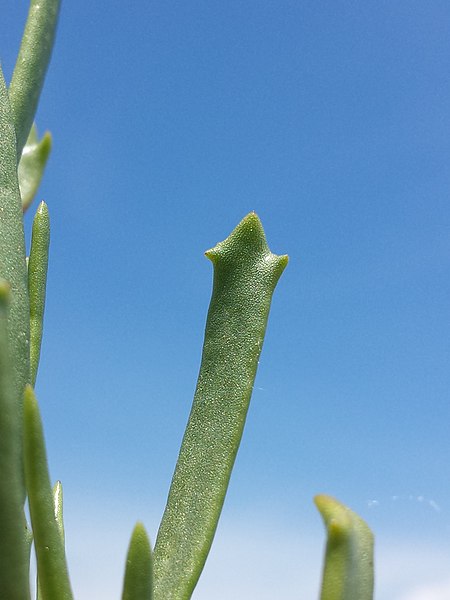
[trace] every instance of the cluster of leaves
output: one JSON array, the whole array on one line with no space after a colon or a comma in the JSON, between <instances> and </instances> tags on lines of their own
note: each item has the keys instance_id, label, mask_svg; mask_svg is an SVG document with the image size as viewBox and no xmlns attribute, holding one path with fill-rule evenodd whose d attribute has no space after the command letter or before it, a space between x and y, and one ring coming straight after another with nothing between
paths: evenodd
<instances>
[{"instance_id":1,"label":"cluster of leaves","mask_svg":"<svg viewBox=\"0 0 450 600\"><path fill-rule=\"evenodd\" d=\"M30 550L34 542L38 573L37 596L39 600L72 600L72 595L65 555L61 483L51 487L41 420L33 388L37 374L41 344L50 233L48 209L44 202L39 205L34 219L29 260L26 256L22 216L36 194L52 143L48 132L39 140L33 121L53 44L59 9L59 0L32 0L20 52L9 89L0 70L0 599L26 600L30 598L29 574ZM205 563L214 536L246 418L274 289L288 261L287 256L278 256L270 252L261 223L256 215L250 212L224 241L205 253L214 266L213 290L207 320L200 372L193 404L153 552L143 524L138 523L133 531L127 557L122 600L189 600ZM322 600L370 600L373 591L372 534L364 522L346 507L326 495L314 499L327 527L328 537L322 586ZM26 523L24 504L28 498L31 527Z\"/></svg>"}]
</instances>

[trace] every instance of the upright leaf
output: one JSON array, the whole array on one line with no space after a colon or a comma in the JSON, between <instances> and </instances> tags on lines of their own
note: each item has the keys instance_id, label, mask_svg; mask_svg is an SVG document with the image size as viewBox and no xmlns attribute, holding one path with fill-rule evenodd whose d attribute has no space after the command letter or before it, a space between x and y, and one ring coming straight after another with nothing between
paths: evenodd
<instances>
[{"instance_id":1,"label":"upright leaf","mask_svg":"<svg viewBox=\"0 0 450 600\"><path fill-rule=\"evenodd\" d=\"M245 421L264 337L272 295L277 282L288 261L287 256L276 256L269 251L261 223L255 213L249 213L226 240L205 253L214 266L213 291L207 319L201 366L192 408L174 474L165 511L158 534L154 554L155 600L186 600L190 597L200 575L210 548L220 514Z\"/></svg>"},{"instance_id":2,"label":"upright leaf","mask_svg":"<svg viewBox=\"0 0 450 600\"><path fill-rule=\"evenodd\" d=\"M15 397L8 343L7 320L9 285L4 281L0 281L0 533L0 598L7 600L23 600L29 598L28 564L29 556L29 544L27 544L26 527L23 508L21 449L21 414Z\"/></svg>"},{"instance_id":3,"label":"upright leaf","mask_svg":"<svg viewBox=\"0 0 450 600\"><path fill-rule=\"evenodd\" d=\"M28 385L25 390L24 409L24 454L25 472L31 520L37 560L37 566L40 592L45 600L72 600L72 596L65 555L64 542L60 527L58 515L55 509L53 492L50 483L43 431L38 405L31 386Z\"/></svg>"},{"instance_id":4,"label":"upright leaf","mask_svg":"<svg viewBox=\"0 0 450 600\"><path fill-rule=\"evenodd\" d=\"M61 482L57 481L52 490L53 496L53 503L54 515L59 533L63 546L65 545L65 537L63 515L63 491ZM39 577L38 575L36 579L37 589L36 600L46 600L42 593L40 584Z\"/></svg>"},{"instance_id":5,"label":"upright leaf","mask_svg":"<svg viewBox=\"0 0 450 600\"><path fill-rule=\"evenodd\" d=\"M153 582L153 570L151 546L146 532L142 523L137 523L133 531L127 555L122 600L152 600L153 596L152 590Z\"/></svg>"},{"instance_id":6,"label":"upright leaf","mask_svg":"<svg viewBox=\"0 0 450 600\"><path fill-rule=\"evenodd\" d=\"M41 91L50 59L53 46L60 5L59 0L31 0L25 29L19 53L14 70L9 90L15 125L17 142L16 153L17 159L19 159L33 123Z\"/></svg>"},{"instance_id":7,"label":"upright leaf","mask_svg":"<svg viewBox=\"0 0 450 600\"><path fill-rule=\"evenodd\" d=\"M0 70L0 277L9 282L11 289L11 297L8 321L9 351L11 356L12 382L14 399L18 406L22 407L23 390L30 377L29 348L29 308L22 209L17 176L16 144L12 114L9 103L8 95L2 72ZM18 446L21 448L21 432ZM23 500L25 497L25 489L23 484ZM22 425L20 421L20 430Z\"/></svg>"},{"instance_id":8,"label":"upright leaf","mask_svg":"<svg viewBox=\"0 0 450 600\"><path fill-rule=\"evenodd\" d=\"M63 514L63 492L62 483L59 481L57 481L53 488L53 497L54 513L59 533L64 546L65 540L65 536Z\"/></svg>"},{"instance_id":9,"label":"upright leaf","mask_svg":"<svg viewBox=\"0 0 450 600\"><path fill-rule=\"evenodd\" d=\"M33 223L31 245L28 266L28 285L30 308L30 356L31 384L34 386L37 374L41 347L46 291L46 287L50 233L50 223L47 205L43 202L41 202L36 213Z\"/></svg>"}]
</instances>

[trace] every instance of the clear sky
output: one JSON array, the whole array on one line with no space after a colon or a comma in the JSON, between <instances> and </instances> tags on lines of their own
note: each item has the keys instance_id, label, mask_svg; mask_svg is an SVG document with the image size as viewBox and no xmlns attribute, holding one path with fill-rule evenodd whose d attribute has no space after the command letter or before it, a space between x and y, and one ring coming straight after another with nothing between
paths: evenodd
<instances>
[{"instance_id":1,"label":"clear sky","mask_svg":"<svg viewBox=\"0 0 450 600\"><path fill-rule=\"evenodd\" d=\"M291 256L276 292L247 423L213 550L193 600L317 598L324 533L311 499L317 493L333 494L362 515L376 533L377 600L442 600L450 598L450 364L450 76L450 5L447 1L195 0L70 2L63 2L57 42L37 120L40 131L51 129L55 144L39 197L47 201L53 223L44 344L37 390L44 418L52 477L64 481L69 566L78 600L119 599L125 552L134 521L142 519L154 541L194 391L213 272L202 252L226 237L243 216L255 209L263 222L272 252ZM1 59L9 81L27 9L27 2L8 0L2 4Z\"/></svg>"}]
</instances>

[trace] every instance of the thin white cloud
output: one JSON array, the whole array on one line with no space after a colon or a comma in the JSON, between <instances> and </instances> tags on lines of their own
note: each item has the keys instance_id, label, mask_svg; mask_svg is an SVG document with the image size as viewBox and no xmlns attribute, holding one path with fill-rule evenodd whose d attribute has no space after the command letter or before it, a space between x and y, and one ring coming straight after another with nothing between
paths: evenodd
<instances>
[{"instance_id":1,"label":"thin white cloud","mask_svg":"<svg viewBox=\"0 0 450 600\"><path fill-rule=\"evenodd\" d=\"M227 514L219 529L204 571L193 596L193 600L232 600L236 599L281 600L317 600L319 594L324 536L310 533L304 534L291 530L258 514L252 520L238 521ZM68 522L67 533L69 564L76 600L120 600L126 550L133 524L130 519L103 513ZM417 539L407 541L378 535L376 549L376 600L450 600L450 582L448 578L449 548Z\"/></svg>"},{"instance_id":2,"label":"thin white cloud","mask_svg":"<svg viewBox=\"0 0 450 600\"><path fill-rule=\"evenodd\" d=\"M253 598L261 600L308 598L317 598L320 585L321 568L322 540L295 536L290 532L277 530L272 526L261 527L262 519L259 525L253 524L230 526L229 522L219 531L204 571L193 596L193 600L223 600L242 599L249 600Z\"/></svg>"},{"instance_id":3,"label":"thin white cloud","mask_svg":"<svg viewBox=\"0 0 450 600\"><path fill-rule=\"evenodd\" d=\"M407 540L397 539L379 536L380 540L377 545L376 573L377 591L376 598L380 600L450 600L450 580L447 575L450 558L450 545L445 546L437 542L424 541L419 538Z\"/></svg>"},{"instance_id":4,"label":"thin white cloud","mask_svg":"<svg viewBox=\"0 0 450 600\"><path fill-rule=\"evenodd\" d=\"M401 600L450 600L450 580L439 583L423 585L401 597Z\"/></svg>"}]
</instances>

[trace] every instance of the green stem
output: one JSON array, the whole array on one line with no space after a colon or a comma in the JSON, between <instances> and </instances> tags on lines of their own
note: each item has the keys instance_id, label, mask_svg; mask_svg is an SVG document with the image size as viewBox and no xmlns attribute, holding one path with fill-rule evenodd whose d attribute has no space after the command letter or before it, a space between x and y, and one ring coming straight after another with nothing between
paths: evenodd
<instances>
[{"instance_id":1,"label":"green stem","mask_svg":"<svg viewBox=\"0 0 450 600\"><path fill-rule=\"evenodd\" d=\"M46 290L49 245L50 239L50 223L47 205L43 202L41 202L36 213L33 223L31 245L28 266L28 285L30 308L30 357L31 385L35 385L40 355L42 337Z\"/></svg>"},{"instance_id":2,"label":"green stem","mask_svg":"<svg viewBox=\"0 0 450 600\"><path fill-rule=\"evenodd\" d=\"M373 572L373 534L365 522L356 514L347 507L331 497L324 495L320 495L315 498L316 505L324 521L327 531L327 540L322 585L321 600L372 600L373 596L374 577Z\"/></svg>"},{"instance_id":3,"label":"green stem","mask_svg":"<svg viewBox=\"0 0 450 600\"><path fill-rule=\"evenodd\" d=\"M24 405L24 454L25 472L30 511L37 561L37 566L40 589L45 600L72 600L72 596L65 557L64 544L55 512L54 497L50 483L42 424L36 399L32 388L28 385L25 390Z\"/></svg>"},{"instance_id":4,"label":"green stem","mask_svg":"<svg viewBox=\"0 0 450 600\"><path fill-rule=\"evenodd\" d=\"M20 426L21 415L15 397L8 344L7 321L7 310L9 291L9 285L4 281L0 281L0 475L0 598L10 600L23 600L29 598L28 568L29 562L29 547L27 543L26 526L23 510L21 447Z\"/></svg>"},{"instance_id":5,"label":"green stem","mask_svg":"<svg viewBox=\"0 0 450 600\"><path fill-rule=\"evenodd\" d=\"M272 295L277 282L288 261L287 256L276 256L269 251L261 223L255 213L249 213L226 240L205 253L214 265L213 291L207 319L201 366L192 408L174 474L165 511L157 537L154 559L155 571L155 600L186 600L190 597L202 570L212 542L243 430L264 337Z\"/></svg>"},{"instance_id":6,"label":"green stem","mask_svg":"<svg viewBox=\"0 0 450 600\"><path fill-rule=\"evenodd\" d=\"M153 596L152 588L153 582L153 574L152 555L150 543L144 527L142 523L137 523L133 531L127 555L125 576L122 596L122 600L152 600Z\"/></svg>"},{"instance_id":7,"label":"green stem","mask_svg":"<svg viewBox=\"0 0 450 600\"><path fill-rule=\"evenodd\" d=\"M60 4L59 0L31 0L28 16L22 41L9 89L10 99L14 117L14 123L16 131L17 143L16 155L19 160L33 122L53 47Z\"/></svg>"}]
</instances>

